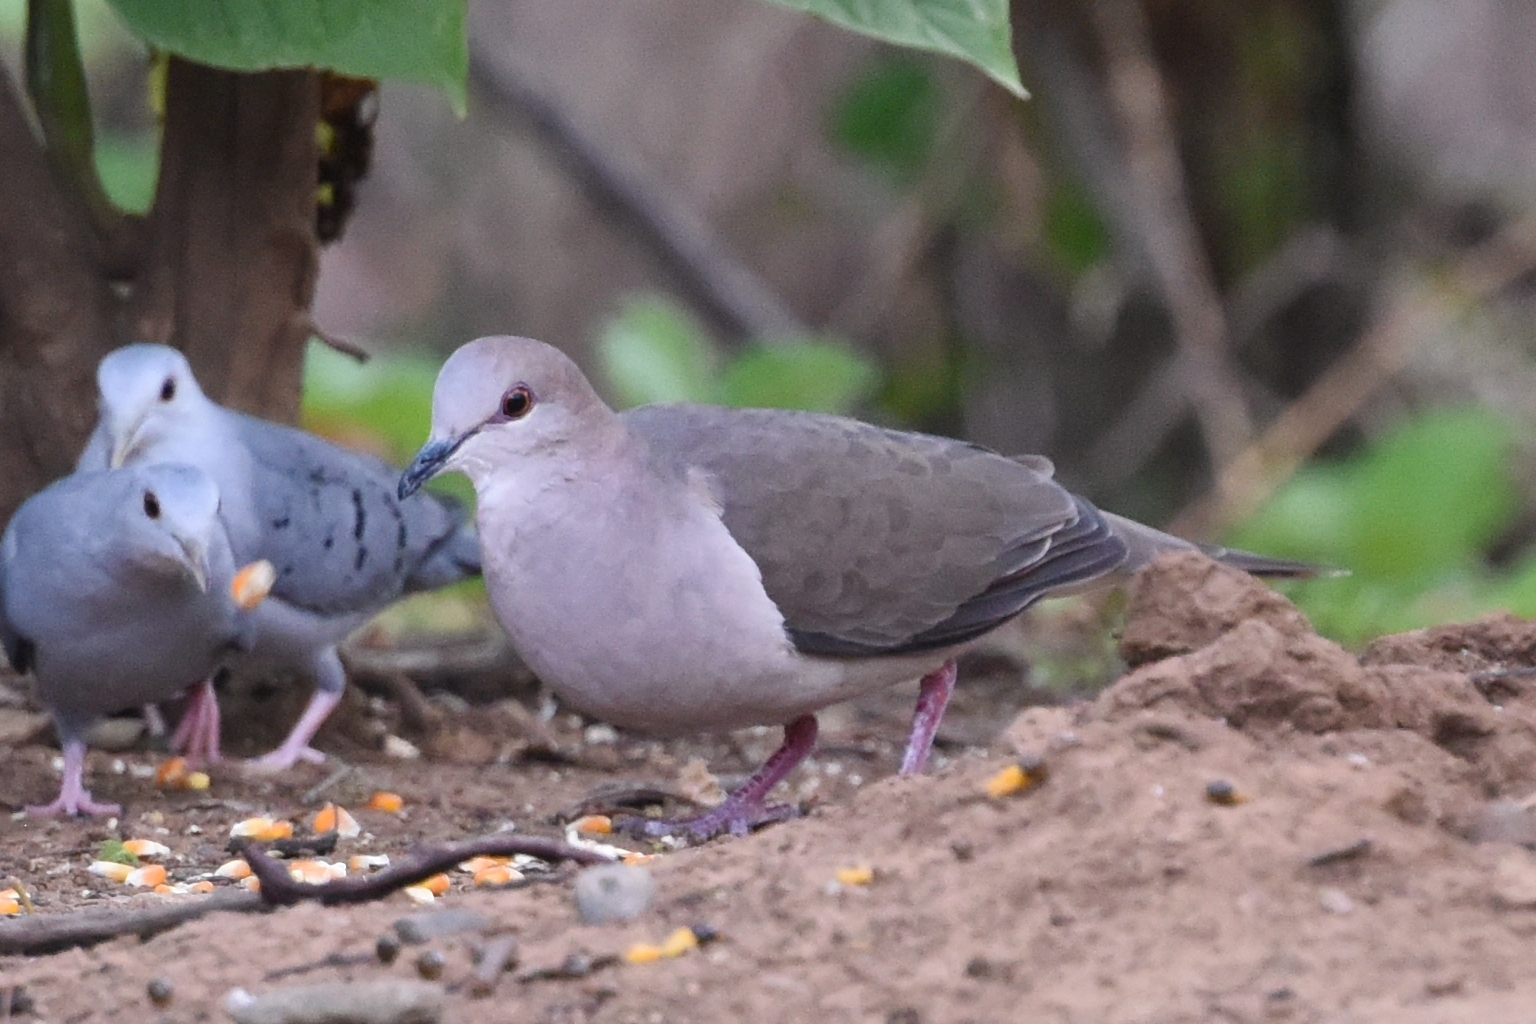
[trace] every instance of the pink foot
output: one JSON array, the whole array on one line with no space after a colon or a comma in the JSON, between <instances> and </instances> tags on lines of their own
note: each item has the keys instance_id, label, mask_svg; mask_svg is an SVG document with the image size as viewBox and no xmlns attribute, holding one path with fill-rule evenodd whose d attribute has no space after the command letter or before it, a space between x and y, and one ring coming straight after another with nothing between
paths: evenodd
<instances>
[{"instance_id":1,"label":"pink foot","mask_svg":"<svg viewBox=\"0 0 1536 1024\"><path fill-rule=\"evenodd\" d=\"M212 676L194 688L177 729L170 742L172 752L184 754L193 764L217 764L221 757L220 711Z\"/></svg>"},{"instance_id":2,"label":"pink foot","mask_svg":"<svg viewBox=\"0 0 1536 1024\"><path fill-rule=\"evenodd\" d=\"M785 725L783 743L745 784L736 790L721 804L703 815L689 819L666 820L627 816L614 819L613 826L632 835L655 838L681 833L698 843L722 834L745 835L760 826L797 816L797 809L787 805L768 805L765 801L768 793L813 750L817 734L817 719L808 713Z\"/></svg>"},{"instance_id":3,"label":"pink foot","mask_svg":"<svg viewBox=\"0 0 1536 1024\"><path fill-rule=\"evenodd\" d=\"M309 742L341 699L341 693L332 693L317 689L301 717L281 746L273 751L247 763L259 771L273 771L286 770L300 761L319 764L327 760L324 754L310 746Z\"/></svg>"},{"instance_id":4,"label":"pink foot","mask_svg":"<svg viewBox=\"0 0 1536 1024\"><path fill-rule=\"evenodd\" d=\"M908 743L899 770L900 775L920 774L926 766L936 732L955 687L957 674L957 662L952 658L940 668L922 679Z\"/></svg>"},{"instance_id":5,"label":"pink foot","mask_svg":"<svg viewBox=\"0 0 1536 1024\"><path fill-rule=\"evenodd\" d=\"M83 773L86 744L78 740L66 740L63 745L64 763L63 778L59 795L54 801L46 805L25 807L25 812L30 817L53 817L63 814L116 815L121 813L121 806L117 804L97 803L83 785Z\"/></svg>"}]
</instances>

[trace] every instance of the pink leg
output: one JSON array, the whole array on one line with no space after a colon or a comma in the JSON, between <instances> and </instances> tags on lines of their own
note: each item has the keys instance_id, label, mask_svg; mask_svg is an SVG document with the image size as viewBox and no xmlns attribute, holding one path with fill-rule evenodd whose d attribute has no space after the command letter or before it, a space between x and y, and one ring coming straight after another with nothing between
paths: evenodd
<instances>
[{"instance_id":1,"label":"pink leg","mask_svg":"<svg viewBox=\"0 0 1536 1024\"><path fill-rule=\"evenodd\" d=\"M703 815L691 819L669 820L630 817L617 819L614 826L633 834L657 838L679 832L696 841L703 841L726 832L743 836L758 826L795 816L795 809L787 805L767 805L765 801L769 792L814 749L817 733L817 722L815 716L806 714L785 725L783 743L746 783L732 793L723 803Z\"/></svg>"},{"instance_id":2,"label":"pink leg","mask_svg":"<svg viewBox=\"0 0 1536 1024\"><path fill-rule=\"evenodd\" d=\"M141 707L141 715L150 736L154 738L164 737L168 731L164 717L155 703L147 703Z\"/></svg>"},{"instance_id":3,"label":"pink leg","mask_svg":"<svg viewBox=\"0 0 1536 1024\"><path fill-rule=\"evenodd\" d=\"M950 659L940 669L922 678L908 743L899 770L900 775L920 774L925 768L936 732L955 687L957 671L956 660Z\"/></svg>"},{"instance_id":4,"label":"pink leg","mask_svg":"<svg viewBox=\"0 0 1536 1024\"><path fill-rule=\"evenodd\" d=\"M177 729L170 742L170 749L177 753L183 753L194 763L214 764L220 760L220 711L212 676L194 688Z\"/></svg>"},{"instance_id":5,"label":"pink leg","mask_svg":"<svg viewBox=\"0 0 1536 1024\"><path fill-rule=\"evenodd\" d=\"M26 814L30 817L50 817L62 814L74 815L83 813L89 815L108 814L115 815L121 813L121 805L95 802L83 785L83 773L86 747L83 741L70 739L63 742L64 769L61 789L58 797L48 805L26 807Z\"/></svg>"},{"instance_id":6,"label":"pink leg","mask_svg":"<svg viewBox=\"0 0 1536 1024\"><path fill-rule=\"evenodd\" d=\"M301 760L313 763L324 763L325 755L309 746L309 742L333 709L340 702L342 694L317 689L311 699L299 721L279 748L251 762L253 766L268 770L285 770Z\"/></svg>"}]
</instances>

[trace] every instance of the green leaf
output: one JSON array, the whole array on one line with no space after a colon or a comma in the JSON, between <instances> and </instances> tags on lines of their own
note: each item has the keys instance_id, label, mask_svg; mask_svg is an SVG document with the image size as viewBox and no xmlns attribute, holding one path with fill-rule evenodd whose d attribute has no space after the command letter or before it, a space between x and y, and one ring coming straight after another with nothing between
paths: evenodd
<instances>
[{"instance_id":1,"label":"green leaf","mask_svg":"<svg viewBox=\"0 0 1536 1024\"><path fill-rule=\"evenodd\" d=\"M152 204L158 173L159 142L158 133L147 132L139 135L104 134L95 140L94 155L97 171L107 195L119 209L132 213L146 213Z\"/></svg>"},{"instance_id":2,"label":"green leaf","mask_svg":"<svg viewBox=\"0 0 1536 1024\"><path fill-rule=\"evenodd\" d=\"M358 77L407 79L441 87L462 113L468 62L465 28L466 0L109 0L136 35L158 47L185 58L216 67L245 71L312 66Z\"/></svg>"},{"instance_id":3,"label":"green leaf","mask_svg":"<svg viewBox=\"0 0 1536 1024\"><path fill-rule=\"evenodd\" d=\"M879 371L866 359L840 345L822 341L802 341L752 347L735 359L726 370L721 380L723 401L730 405L800 409L821 412L847 413L873 392L879 381Z\"/></svg>"},{"instance_id":4,"label":"green leaf","mask_svg":"<svg viewBox=\"0 0 1536 1024\"><path fill-rule=\"evenodd\" d=\"M629 299L620 313L606 325L599 342L599 353L607 379L623 407L658 402L713 402L718 400L718 355L708 337L686 311L663 297L646 296Z\"/></svg>"},{"instance_id":5,"label":"green leaf","mask_svg":"<svg viewBox=\"0 0 1536 1024\"><path fill-rule=\"evenodd\" d=\"M1026 98L1012 51L1008 0L774 0L784 6L813 13L843 27L898 45L937 51L972 63L1019 98Z\"/></svg>"},{"instance_id":6,"label":"green leaf","mask_svg":"<svg viewBox=\"0 0 1536 1024\"><path fill-rule=\"evenodd\" d=\"M95 860L128 865L138 865L139 859L136 855L126 849L122 841L118 839L106 839L99 846L95 855Z\"/></svg>"}]
</instances>

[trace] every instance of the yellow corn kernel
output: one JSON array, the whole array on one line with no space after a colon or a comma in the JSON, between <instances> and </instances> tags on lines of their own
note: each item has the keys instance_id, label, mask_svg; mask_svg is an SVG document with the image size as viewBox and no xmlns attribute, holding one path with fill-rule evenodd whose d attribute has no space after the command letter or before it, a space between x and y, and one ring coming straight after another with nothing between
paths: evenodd
<instances>
[{"instance_id":1,"label":"yellow corn kernel","mask_svg":"<svg viewBox=\"0 0 1536 1024\"><path fill-rule=\"evenodd\" d=\"M217 887L210 881L205 879L193 883L189 886L190 892L199 894L212 893Z\"/></svg>"},{"instance_id":2,"label":"yellow corn kernel","mask_svg":"<svg viewBox=\"0 0 1536 1024\"><path fill-rule=\"evenodd\" d=\"M200 771L194 771L187 774L181 784L182 788L191 791L207 791L211 785L211 779L207 773Z\"/></svg>"},{"instance_id":3,"label":"yellow corn kernel","mask_svg":"<svg viewBox=\"0 0 1536 1024\"><path fill-rule=\"evenodd\" d=\"M438 873L416 884L437 896L441 896L449 890L451 884L448 875L444 873Z\"/></svg>"},{"instance_id":4,"label":"yellow corn kernel","mask_svg":"<svg viewBox=\"0 0 1536 1024\"><path fill-rule=\"evenodd\" d=\"M14 898L0 898L0 916L10 916L18 914L21 910L21 906L18 900Z\"/></svg>"},{"instance_id":5,"label":"yellow corn kernel","mask_svg":"<svg viewBox=\"0 0 1536 1024\"><path fill-rule=\"evenodd\" d=\"M593 834L611 834L613 830L612 822L609 817L602 815L588 815L574 821L571 827L578 832Z\"/></svg>"},{"instance_id":6,"label":"yellow corn kernel","mask_svg":"<svg viewBox=\"0 0 1536 1024\"><path fill-rule=\"evenodd\" d=\"M333 877L328 864L322 861L314 860L295 860L287 864L290 877L297 882L312 884L321 884L327 882Z\"/></svg>"},{"instance_id":7,"label":"yellow corn kernel","mask_svg":"<svg viewBox=\"0 0 1536 1024\"><path fill-rule=\"evenodd\" d=\"M264 559L247 564L236 573L231 582L231 596L239 608L246 610L253 609L266 598L276 581L276 573L273 564Z\"/></svg>"},{"instance_id":8,"label":"yellow corn kernel","mask_svg":"<svg viewBox=\"0 0 1536 1024\"><path fill-rule=\"evenodd\" d=\"M99 860L92 862L88 868L89 873L109 879L116 882L124 882L134 869L129 865L116 862Z\"/></svg>"},{"instance_id":9,"label":"yellow corn kernel","mask_svg":"<svg viewBox=\"0 0 1536 1024\"><path fill-rule=\"evenodd\" d=\"M666 957L676 957L698 946L698 938L691 928L680 927L670 934L660 947L661 954Z\"/></svg>"},{"instance_id":10,"label":"yellow corn kernel","mask_svg":"<svg viewBox=\"0 0 1536 1024\"><path fill-rule=\"evenodd\" d=\"M834 875L837 882L847 886L862 886L870 884L874 878L874 871L872 867L864 865L839 868Z\"/></svg>"},{"instance_id":11,"label":"yellow corn kernel","mask_svg":"<svg viewBox=\"0 0 1536 1024\"><path fill-rule=\"evenodd\" d=\"M259 891L261 887L260 880L253 875L240 879L238 884L249 891Z\"/></svg>"},{"instance_id":12,"label":"yellow corn kernel","mask_svg":"<svg viewBox=\"0 0 1536 1024\"><path fill-rule=\"evenodd\" d=\"M241 880L251 877L252 870L248 862L243 859L233 859L219 866L213 873L217 876L237 880Z\"/></svg>"},{"instance_id":13,"label":"yellow corn kernel","mask_svg":"<svg viewBox=\"0 0 1536 1024\"><path fill-rule=\"evenodd\" d=\"M472 874L476 874L493 867L511 865L511 857L500 857L484 855L480 855L460 863L457 869Z\"/></svg>"},{"instance_id":14,"label":"yellow corn kernel","mask_svg":"<svg viewBox=\"0 0 1536 1024\"><path fill-rule=\"evenodd\" d=\"M651 944L637 944L626 950L623 955L623 959L628 962L638 964L654 962L662 958L663 954L661 947Z\"/></svg>"},{"instance_id":15,"label":"yellow corn kernel","mask_svg":"<svg viewBox=\"0 0 1536 1024\"><path fill-rule=\"evenodd\" d=\"M402 797L395 793L383 791L376 791L370 798L366 806L371 810L382 811L388 813L398 813L402 810L404 802Z\"/></svg>"},{"instance_id":16,"label":"yellow corn kernel","mask_svg":"<svg viewBox=\"0 0 1536 1024\"><path fill-rule=\"evenodd\" d=\"M404 887L402 891L412 902L424 905L433 903L437 897L432 891L420 885Z\"/></svg>"},{"instance_id":17,"label":"yellow corn kernel","mask_svg":"<svg viewBox=\"0 0 1536 1024\"><path fill-rule=\"evenodd\" d=\"M129 839L122 843L124 850L140 858L148 858L166 856L171 852L168 846L153 840L145 839Z\"/></svg>"},{"instance_id":18,"label":"yellow corn kernel","mask_svg":"<svg viewBox=\"0 0 1536 1024\"><path fill-rule=\"evenodd\" d=\"M263 817L253 817L236 823L231 827L230 836L251 838L261 842L268 842L292 837L293 831L292 823L285 820L274 820Z\"/></svg>"},{"instance_id":19,"label":"yellow corn kernel","mask_svg":"<svg viewBox=\"0 0 1536 1024\"><path fill-rule=\"evenodd\" d=\"M346 863L348 870L355 873L389 866L390 861L389 856L385 854L368 855L364 854L358 854L350 857Z\"/></svg>"},{"instance_id":20,"label":"yellow corn kernel","mask_svg":"<svg viewBox=\"0 0 1536 1024\"><path fill-rule=\"evenodd\" d=\"M157 787L164 788L178 787L188 774L188 766L185 758L177 756L167 759L158 766L155 775L154 782Z\"/></svg>"},{"instance_id":21,"label":"yellow corn kernel","mask_svg":"<svg viewBox=\"0 0 1536 1024\"><path fill-rule=\"evenodd\" d=\"M524 877L522 873L505 864L494 864L485 867L475 872L471 882L475 886L495 886L506 885L520 880Z\"/></svg>"},{"instance_id":22,"label":"yellow corn kernel","mask_svg":"<svg viewBox=\"0 0 1536 1024\"><path fill-rule=\"evenodd\" d=\"M652 854L635 851L626 851L620 858L620 862L625 865L636 866L648 864L656 859L656 855Z\"/></svg>"},{"instance_id":23,"label":"yellow corn kernel","mask_svg":"<svg viewBox=\"0 0 1536 1024\"><path fill-rule=\"evenodd\" d=\"M122 881L129 885L153 888L166 882L167 876L166 868L162 865L156 864L149 864L132 870Z\"/></svg>"}]
</instances>

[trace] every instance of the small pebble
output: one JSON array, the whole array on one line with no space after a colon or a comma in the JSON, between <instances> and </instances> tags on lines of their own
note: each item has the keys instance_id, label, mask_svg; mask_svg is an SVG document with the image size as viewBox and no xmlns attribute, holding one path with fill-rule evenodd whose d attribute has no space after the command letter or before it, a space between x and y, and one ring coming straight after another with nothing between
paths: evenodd
<instances>
[{"instance_id":1,"label":"small pebble","mask_svg":"<svg viewBox=\"0 0 1536 1024\"><path fill-rule=\"evenodd\" d=\"M1354 904L1351 898L1342 890L1335 888L1326 888L1319 891L1318 897L1320 905L1327 911L1341 916L1351 913L1354 908Z\"/></svg>"},{"instance_id":2,"label":"small pebble","mask_svg":"<svg viewBox=\"0 0 1536 1024\"><path fill-rule=\"evenodd\" d=\"M335 982L281 987L254 997L243 989L232 990L224 1005L237 1024L435 1024L442 1018L444 991L441 986L408 979L386 979L373 981Z\"/></svg>"},{"instance_id":3,"label":"small pebble","mask_svg":"<svg viewBox=\"0 0 1536 1024\"><path fill-rule=\"evenodd\" d=\"M649 872L643 867L619 864L605 864L587 868L578 875L573 886L573 893L581 920L587 925L634 919L648 908L654 896L655 884Z\"/></svg>"},{"instance_id":4,"label":"small pebble","mask_svg":"<svg viewBox=\"0 0 1536 1024\"><path fill-rule=\"evenodd\" d=\"M379 961L386 965L392 964L398 957L402 947L401 940L395 935L386 933L379 936L375 945L375 952Z\"/></svg>"},{"instance_id":5,"label":"small pebble","mask_svg":"<svg viewBox=\"0 0 1536 1024\"><path fill-rule=\"evenodd\" d=\"M493 994L502 972L516 966L518 945L517 937L510 935L500 935L489 939L480 951L469 988L472 998L486 998Z\"/></svg>"},{"instance_id":6,"label":"small pebble","mask_svg":"<svg viewBox=\"0 0 1536 1024\"><path fill-rule=\"evenodd\" d=\"M163 978L157 977L147 983L147 995L154 1006L163 1008L171 1004L174 994L174 990L171 984Z\"/></svg>"},{"instance_id":7,"label":"small pebble","mask_svg":"<svg viewBox=\"0 0 1536 1024\"><path fill-rule=\"evenodd\" d=\"M1250 798L1244 794L1240 793L1230 781L1223 779L1218 779L1208 783L1206 787L1206 796L1209 801L1220 806L1231 806L1245 802Z\"/></svg>"},{"instance_id":8,"label":"small pebble","mask_svg":"<svg viewBox=\"0 0 1536 1024\"><path fill-rule=\"evenodd\" d=\"M424 979L430 981L435 980L441 976L446 966L446 959L443 953L434 949L429 949L422 952L416 959L415 964L418 974Z\"/></svg>"},{"instance_id":9,"label":"small pebble","mask_svg":"<svg viewBox=\"0 0 1536 1024\"><path fill-rule=\"evenodd\" d=\"M412 914L396 920L393 927L401 941L408 944L419 944L454 934L483 931L489 928L491 921L482 915L465 909L443 909Z\"/></svg>"}]
</instances>

